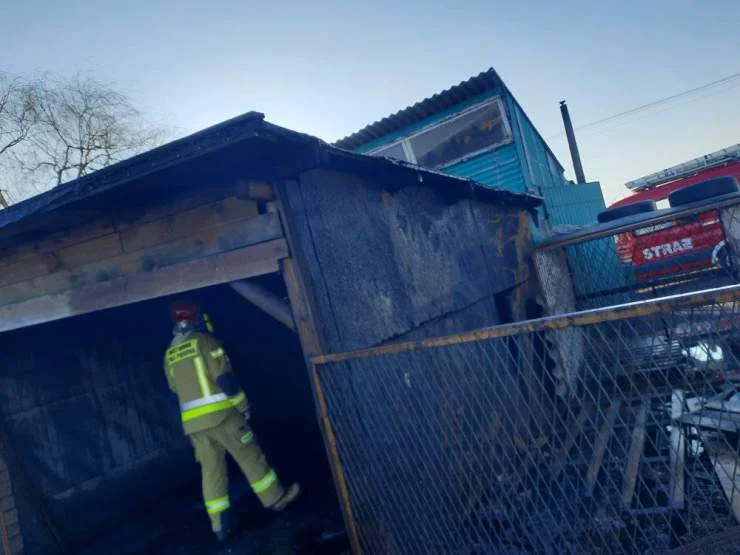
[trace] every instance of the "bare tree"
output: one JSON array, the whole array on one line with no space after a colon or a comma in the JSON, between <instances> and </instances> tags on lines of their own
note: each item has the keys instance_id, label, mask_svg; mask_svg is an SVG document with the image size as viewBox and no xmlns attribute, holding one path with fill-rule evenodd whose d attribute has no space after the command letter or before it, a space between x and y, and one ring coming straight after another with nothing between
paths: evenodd
<instances>
[{"instance_id":1,"label":"bare tree","mask_svg":"<svg viewBox=\"0 0 740 555\"><path fill-rule=\"evenodd\" d=\"M4 73L0 72L0 156L5 155L27 138L30 131L36 120L36 115L33 86L18 78L13 78Z\"/></svg>"},{"instance_id":2,"label":"bare tree","mask_svg":"<svg viewBox=\"0 0 740 555\"><path fill-rule=\"evenodd\" d=\"M0 205L5 209L8 205L8 189L13 172L12 157L13 150L27 139L36 119L34 88L24 80L18 77L13 77L0 71Z\"/></svg>"},{"instance_id":3,"label":"bare tree","mask_svg":"<svg viewBox=\"0 0 740 555\"><path fill-rule=\"evenodd\" d=\"M140 113L131 104L128 98L111 87L88 76L80 75L65 81L47 78L34 84L34 104L35 121L27 135L28 140L15 153L22 169L34 178L52 185L58 185L68 180L83 176L125 158L148 149L157 144L162 133L144 124Z\"/></svg>"},{"instance_id":4,"label":"bare tree","mask_svg":"<svg viewBox=\"0 0 740 555\"><path fill-rule=\"evenodd\" d=\"M80 177L120 160L153 147L160 142L162 132L146 124L139 111L134 108L129 99L111 86L86 75L78 75L70 79L62 79L50 76L34 80L11 76L0 71L0 204L5 205L5 198L17 201L72 179Z\"/></svg>"}]
</instances>

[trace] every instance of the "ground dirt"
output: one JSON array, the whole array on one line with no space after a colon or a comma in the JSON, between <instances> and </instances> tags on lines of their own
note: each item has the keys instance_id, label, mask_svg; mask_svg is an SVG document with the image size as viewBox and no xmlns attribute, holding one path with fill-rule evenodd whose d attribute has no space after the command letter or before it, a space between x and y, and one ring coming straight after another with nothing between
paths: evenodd
<instances>
[{"instance_id":1,"label":"ground dirt","mask_svg":"<svg viewBox=\"0 0 740 555\"><path fill-rule=\"evenodd\" d=\"M117 555L266 555L270 554L325 555L338 555L350 552L335 501L331 498L321 499L304 494L296 503L284 512L277 514L260 508L253 496L242 494L234 504L233 509L239 523L236 533L224 544L219 544L210 529L208 519L200 501L191 491L182 495L163 500L158 507L150 507L137 517L133 517L114 532L104 534L93 543L78 551L82 555L104 554Z\"/></svg>"}]
</instances>

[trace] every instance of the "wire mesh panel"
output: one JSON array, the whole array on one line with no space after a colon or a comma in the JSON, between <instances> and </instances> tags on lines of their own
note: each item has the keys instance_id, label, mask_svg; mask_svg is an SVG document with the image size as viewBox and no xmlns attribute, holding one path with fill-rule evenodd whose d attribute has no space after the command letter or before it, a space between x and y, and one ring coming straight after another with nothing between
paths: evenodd
<instances>
[{"instance_id":1,"label":"wire mesh panel","mask_svg":"<svg viewBox=\"0 0 740 555\"><path fill-rule=\"evenodd\" d=\"M375 350L316 358L314 366L347 488L360 548L364 553L664 553L669 552L734 553L740 534L740 468L738 446L740 423L740 285L690 295L499 327L423 342L385 346ZM562 388L552 356L553 345L562 331L580 335L583 347L570 371L570 387Z\"/></svg>"},{"instance_id":2,"label":"wire mesh panel","mask_svg":"<svg viewBox=\"0 0 740 555\"><path fill-rule=\"evenodd\" d=\"M547 242L542 246L543 251L559 250L565 254L578 309L594 308L693 291L735 283L738 272L738 244L740 237L740 211L736 204L719 207L710 205L694 209L684 209L672 212L658 211L653 214L645 214L621 224L617 221L596 228L593 234L577 232ZM544 290L556 284L547 283L556 279L543 267L539 271Z\"/></svg>"}]
</instances>

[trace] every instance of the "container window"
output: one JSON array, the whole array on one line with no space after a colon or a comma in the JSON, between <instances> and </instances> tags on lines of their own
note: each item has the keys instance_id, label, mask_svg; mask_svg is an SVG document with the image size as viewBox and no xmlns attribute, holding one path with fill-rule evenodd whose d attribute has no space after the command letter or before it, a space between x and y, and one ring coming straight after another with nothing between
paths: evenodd
<instances>
[{"instance_id":1,"label":"container window","mask_svg":"<svg viewBox=\"0 0 740 555\"><path fill-rule=\"evenodd\" d=\"M458 161L470 155L508 141L510 137L504 118L500 102L495 100L480 107L421 132L409 139L410 144L419 165L431 168L438 168Z\"/></svg>"},{"instance_id":2,"label":"container window","mask_svg":"<svg viewBox=\"0 0 740 555\"><path fill-rule=\"evenodd\" d=\"M424 129L393 144L381 147L368 153L374 156L382 156L415 163L428 168L440 168L454 164L472 155L511 141L511 133L500 98L496 97L474 107L467 111ZM402 143L407 143L406 153Z\"/></svg>"}]
</instances>

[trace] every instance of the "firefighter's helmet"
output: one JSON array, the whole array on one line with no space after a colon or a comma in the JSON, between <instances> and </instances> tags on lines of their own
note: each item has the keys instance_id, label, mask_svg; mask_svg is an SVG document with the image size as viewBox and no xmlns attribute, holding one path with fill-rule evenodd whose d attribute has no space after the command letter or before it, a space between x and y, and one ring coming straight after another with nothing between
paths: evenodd
<instances>
[{"instance_id":1,"label":"firefighter's helmet","mask_svg":"<svg viewBox=\"0 0 740 555\"><path fill-rule=\"evenodd\" d=\"M170 314L172 321L176 323L181 321L200 322L201 320L201 315L200 308L196 303L185 300L175 300L170 306Z\"/></svg>"}]
</instances>

